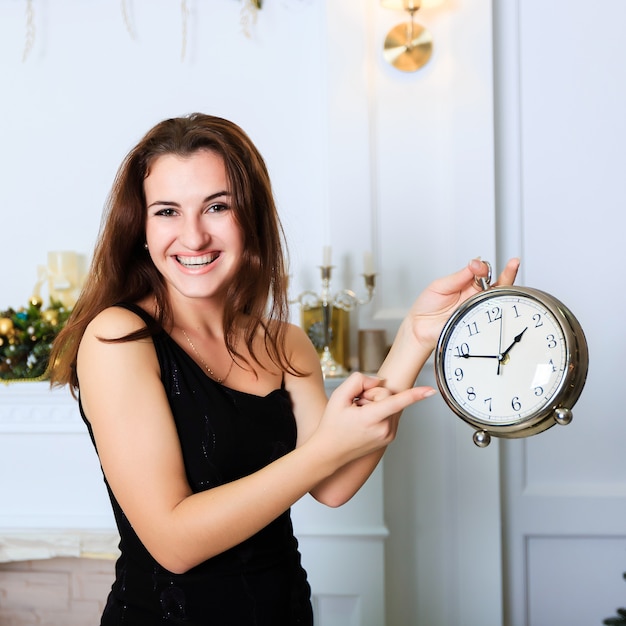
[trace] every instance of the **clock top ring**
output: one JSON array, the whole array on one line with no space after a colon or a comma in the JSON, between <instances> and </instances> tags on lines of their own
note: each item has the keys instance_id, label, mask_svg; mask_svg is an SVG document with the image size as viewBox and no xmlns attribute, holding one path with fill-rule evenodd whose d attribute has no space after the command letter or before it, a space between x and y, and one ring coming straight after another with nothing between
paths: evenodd
<instances>
[{"instance_id":1,"label":"clock top ring","mask_svg":"<svg viewBox=\"0 0 626 626\"><path fill-rule=\"evenodd\" d=\"M488 275L485 277L480 277L476 275L474 277L474 282L477 287L482 290L487 290L490 286L492 278L492 267L490 263L486 261L481 261L488 267Z\"/></svg>"}]
</instances>

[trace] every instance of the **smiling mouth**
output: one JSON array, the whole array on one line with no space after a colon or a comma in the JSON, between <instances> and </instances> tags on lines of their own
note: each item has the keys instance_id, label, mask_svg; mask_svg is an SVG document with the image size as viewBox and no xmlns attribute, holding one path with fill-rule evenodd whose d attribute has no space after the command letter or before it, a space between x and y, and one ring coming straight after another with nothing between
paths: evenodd
<instances>
[{"instance_id":1,"label":"smiling mouth","mask_svg":"<svg viewBox=\"0 0 626 626\"><path fill-rule=\"evenodd\" d=\"M218 252L214 254L194 257L190 257L176 256L176 260L185 267L190 268L200 267L208 265L212 263L220 256Z\"/></svg>"}]
</instances>

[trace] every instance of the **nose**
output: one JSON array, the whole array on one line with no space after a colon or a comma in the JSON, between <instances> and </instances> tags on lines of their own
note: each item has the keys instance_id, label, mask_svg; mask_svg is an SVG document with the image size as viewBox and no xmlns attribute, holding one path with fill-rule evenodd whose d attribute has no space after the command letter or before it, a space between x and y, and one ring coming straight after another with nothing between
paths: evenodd
<instances>
[{"instance_id":1,"label":"nose","mask_svg":"<svg viewBox=\"0 0 626 626\"><path fill-rule=\"evenodd\" d=\"M183 227L179 236L179 239L184 246L190 250L200 250L206 246L210 240L211 236L202 220L199 216L187 216L184 220Z\"/></svg>"}]
</instances>

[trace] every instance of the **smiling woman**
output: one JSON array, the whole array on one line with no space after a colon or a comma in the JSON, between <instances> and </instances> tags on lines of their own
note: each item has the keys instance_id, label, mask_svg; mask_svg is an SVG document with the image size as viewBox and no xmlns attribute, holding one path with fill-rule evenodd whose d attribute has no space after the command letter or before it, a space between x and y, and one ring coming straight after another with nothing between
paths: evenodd
<instances>
[{"instance_id":1,"label":"smiling woman","mask_svg":"<svg viewBox=\"0 0 626 626\"><path fill-rule=\"evenodd\" d=\"M348 502L371 475L397 431L400 413L409 405L436 393L432 387L412 387L430 355L445 321L455 307L475 291L475 275L483 276L488 268L480 261L432 284L414 304L376 378L354 373L327 398L317 352L302 329L287 323L286 273L281 228L265 163L247 135L235 124L213 116L197 114L163 121L148 132L122 163L109 198L108 209L83 292L52 350L52 382L79 392L79 407L98 454L121 539L115 581L100 624L206 623L208 616L221 624L310 625L313 618L310 590L291 522L291 506L307 493L332 508ZM510 285L518 267L514 262L504 270L500 281Z\"/></svg>"}]
</instances>

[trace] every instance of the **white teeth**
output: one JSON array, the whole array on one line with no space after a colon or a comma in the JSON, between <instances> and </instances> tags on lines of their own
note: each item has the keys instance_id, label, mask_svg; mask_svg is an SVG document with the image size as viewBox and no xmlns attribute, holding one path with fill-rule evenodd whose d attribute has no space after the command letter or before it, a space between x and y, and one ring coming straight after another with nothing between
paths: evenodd
<instances>
[{"instance_id":1,"label":"white teeth","mask_svg":"<svg viewBox=\"0 0 626 626\"><path fill-rule=\"evenodd\" d=\"M219 255L207 255L195 257L185 257L177 256L176 258L178 262L182 265L186 267L197 267L209 264L213 262Z\"/></svg>"}]
</instances>

